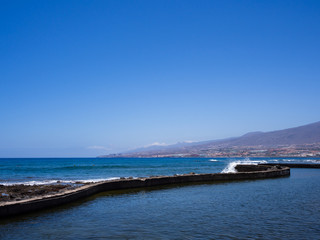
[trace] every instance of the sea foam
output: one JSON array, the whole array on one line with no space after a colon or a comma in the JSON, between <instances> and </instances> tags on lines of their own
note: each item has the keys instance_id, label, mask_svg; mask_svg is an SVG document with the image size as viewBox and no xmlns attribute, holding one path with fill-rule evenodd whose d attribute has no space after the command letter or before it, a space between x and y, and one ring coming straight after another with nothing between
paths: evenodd
<instances>
[{"instance_id":1,"label":"sea foam","mask_svg":"<svg viewBox=\"0 0 320 240\"><path fill-rule=\"evenodd\" d=\"M210 162L217 162L219 160L215 159L209 159Z\"/></svg>"},{"instance_id":2,"label":"sea foam","mask_svg":"<svg viewBox=\"0 0 320 240\"><path fill-rule=\"evenodd\" d=\"M257 161L251 160L249 158L245 158L247 159L241 160L233 161L228 164L221 172L222 173L233 173L237 172L235 168L237 165L241 164L252 165L256 165L260 163L265 163L268 161L261 160Z\"/></svg>"},{"instance_id":3,"label":"sea foam","mask_svg":"<svg viewBox=\"0 0 320 240\"><path fill-rule=\"evenodd\" d=\"M0 182L0 185L10 186L13 185L21 185L19 184L26 185L41 185L60 184L64 184L89 183L94 183L111 180L116 180L121 178L119 177L110 177L112 178L99 179L95 179L77 180L51 180L33 181L15 182L7 182L9 181L4 182Z\"/></svg>"}]
</instances>

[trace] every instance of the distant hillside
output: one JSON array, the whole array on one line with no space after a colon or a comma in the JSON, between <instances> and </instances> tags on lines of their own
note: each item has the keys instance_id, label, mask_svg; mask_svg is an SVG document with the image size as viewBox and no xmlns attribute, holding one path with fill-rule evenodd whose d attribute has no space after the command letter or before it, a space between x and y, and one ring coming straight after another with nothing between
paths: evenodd
<instances>
[{"instance_id":1,"label":"distant hillside","mask_svg":"<svg viewBox=\"0 0 320 240\"><path fill-rule=\"evenodd\" d=\"M227 146L254 146L261 145L267 147L273 147L281 145L294 145L301 144L320 143L320 122L314 123L298 127L275 131L267 132L259 132L249 133L237 138L219 141L214 143L215 144L219 143Z\"/></svg>"},{"instance_id":2,"label":"distant hillside","mask_svg":"<svg viewBox=\"0 0 320 240\"><path fill-rule=\"evenodd\" d=\"M267 132L256 132L248 133L243 136L225 139L191 143L181 143L167 146L144 148L138 149L134 151L112 155L102 156L103 157L145 157L161 155L183 155L187 154L192 155L192 154L201 155L204 153L212 152L216 152L220 149L252 147L258 149L266 149L286 146L290 146L311 144L320 143L320 122L314 123L298 127L275 131Z\"/></svg>"}]
</instances>

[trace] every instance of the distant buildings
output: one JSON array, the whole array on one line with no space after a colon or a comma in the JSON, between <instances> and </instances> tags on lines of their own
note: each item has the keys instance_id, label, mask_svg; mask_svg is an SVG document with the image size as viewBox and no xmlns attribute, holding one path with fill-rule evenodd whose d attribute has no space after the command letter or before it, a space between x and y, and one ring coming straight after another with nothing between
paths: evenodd
<instances>
[{"instance_id":1,"label":"distant buildings","mask_svg":"<svg viewBox=\"0 0 320 240\"><path fill-rule=\"evenodd\" d=\"M111 158L122 157L152 158L166 157L179 158L196 157L211 158L244 157L320 157L320 143L315 143L313 144L291 145L285 145L273 147L255 146L242 146L224 147L222 146L206 148L181 149L177 149L174 151L150 151L127 154L114 154L101 157Z\"/></svg>"}]
</instances>

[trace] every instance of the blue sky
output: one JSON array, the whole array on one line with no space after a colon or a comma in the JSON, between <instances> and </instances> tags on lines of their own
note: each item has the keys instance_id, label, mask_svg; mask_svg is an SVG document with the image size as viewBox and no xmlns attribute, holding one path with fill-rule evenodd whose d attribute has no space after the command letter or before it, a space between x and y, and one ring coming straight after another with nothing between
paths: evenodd
<instances>
[{"instance_id":1,"label":"blue sky","mask_svg":"<svg viewBox=\"0 0 320 240\"><path fill-rule=\"evenodd\" d=\"M198 141L237 136L253 131L271 131L320 121L320 1L119 1L1 1L0 13L0 157L93 157L101 154L118 152L155 143L168 144L184 141Z\"/></svg>"}]
</instances>

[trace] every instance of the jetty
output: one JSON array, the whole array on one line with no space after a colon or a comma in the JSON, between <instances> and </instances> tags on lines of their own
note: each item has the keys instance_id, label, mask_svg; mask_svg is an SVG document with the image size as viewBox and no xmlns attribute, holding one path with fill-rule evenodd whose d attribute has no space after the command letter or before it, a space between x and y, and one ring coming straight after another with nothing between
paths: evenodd
<instances>
[{"instance_id":1,"label":"jetty","mask_svg":"<svg viewBox=\"0 0 320 240\"><path fill-rule=\"evenodd\" d=\"M282 166L293 168L320 168L320 164L316 164L310 163L312 164L306 163L308 164L302 163L278 163L275 165ZM271 166L276 164L273 163L265 163L262 165L266 165Z\"/></svg>"},{"instance_id":2,"label":"jetty","mask_svg":"<svg viewBox=\"0 0 320 240\"><path fill-rule=\"evenodd\" d=\"M98 193L116 190L121 190L139 188L145 188L159 186L178 184L203 183L211 183L224 181L231 181L248 180L270 178L282 177L290 175L290 168L286 166L276 165L237 165L236 167L237 173L222 173L200 174L191 173L187 174L170 176L159 176L144 178L126 178L115 180L105 181L82 186L72 190L67 190L63 193L59 193L15 201L11 201L0 203L0 218L17 215L54 207L60 205L70 203L93 195Z\"/></svg>"}]
</instances>

